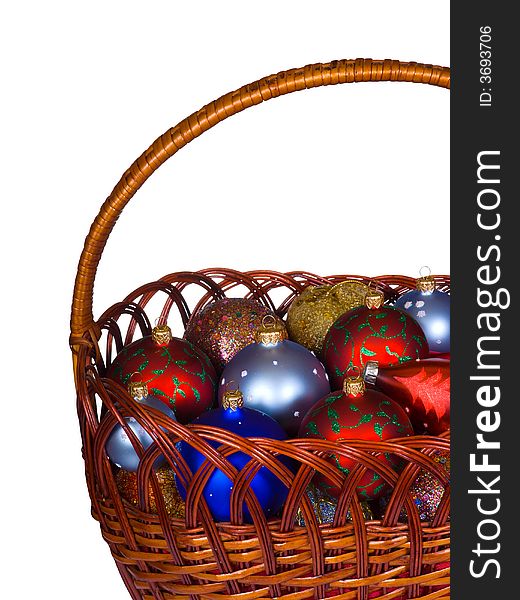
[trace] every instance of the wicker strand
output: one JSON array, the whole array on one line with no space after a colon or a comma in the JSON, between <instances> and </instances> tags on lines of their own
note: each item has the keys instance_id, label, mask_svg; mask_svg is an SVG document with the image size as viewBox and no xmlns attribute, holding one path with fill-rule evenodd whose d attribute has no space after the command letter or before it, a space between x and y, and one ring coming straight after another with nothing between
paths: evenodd
<instances>
[{"instance_id":1,"label":"wicker strand","mask_svg":"<svg viewBox=\"0 0 520 600\"><path fill-rule=\"evenodd\" d=\"M356 59L335 61L324 64L320 63L278 73L249 84L208 104L182 121L157 139L132 165L124 174L101 208L89 231L79 263L74 290L71 317L71 329L72 343L89 331L94 321L92 309L94 280L98 264L108 238L122 210L150 175L179 150L196 137L226 118L264 101L295 91L321 86L355 82L400 81L426 84L448 88L450 83L450 73L449 68L415 63L407 63L391 60Z\"/></svg>"}]
</instances>

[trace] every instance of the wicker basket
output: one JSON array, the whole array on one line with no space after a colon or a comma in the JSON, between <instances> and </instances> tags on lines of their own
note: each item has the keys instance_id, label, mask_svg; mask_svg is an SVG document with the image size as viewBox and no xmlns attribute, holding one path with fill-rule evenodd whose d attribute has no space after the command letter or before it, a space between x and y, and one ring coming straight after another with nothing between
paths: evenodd
<instances>
[{"instance_id":1,"label":"wicker basket","mask_svg":"<svg viewBox=\"0 0 520 600\"><path fill-rule=\"evenodd\" d=\"M151 300L164 318L180 318L185 326L190 315L185 289L199 290L195 311L217 298L241 294L258 300L284 316L293 298L308 285L341 282L353 275L322 277L306 273L261 271L243 273L227 269L175 273L139 288L94 321L92 310L93 283L104 245L122 209L148 177L183 146L220 121L244 109L277 96L317 86L366 81L407 81L449 88L450 74L447 68L388 60L356 59L309 66L272 75L226 95L200 109L156 140L128 169L102 207L89 232L78 267L72 308L71 338L79 420L93 517L97 519L132 599L235 599L278 598L286 600L333 597L338 599L397 598L449 598L449 481L430 455L436 450L449 450L449 437L417 436L379 443L356 441L348 445L308 439L283 442L263 439L247 440L223 430L205 426L184 426L168 421L160 412L137 405L119 385L103 377L115 353L138 336L151 334L150 316L146 311ZM113 425L132 414L149 432L155 442L142 454L138 475L139 504L134 506L121 498L104 446ZM280 518L268 522L248 485L260 465L267 466L290 490ZM365 521L355 489L368 468L377 471L394 489L382 521ZM152 465L161 453L188 489L185 519L169 518ZM234 481L230 523L214 523L202 495L204 484L214 468L219 468ZM320 526L305 491L316 469L342 489L333 523ZM409 489L421 469L427 469L447 487L433 521L421 522ZM399 276L355 277L363 281L377 281L388 301L415 286L411 278ZM182 438L207 456L206 466L193 476L180 456L175 445ZM330 452L355 459L358 464L346 478L325 460ZM377 460L377 454L387 452L400 456L407 466L398 474ZM248 467L238 473L225 457L239 449L252 457ZM278 460L279 455L287 455L300 466L294 473ZM241 510L244 500L254 523L243 524ZM449 277L436 276L438 288L449 291ZM306 527L294 524L298 510L304 516ZM149 487L154 491L156 510L151 511ZM398 521L403 507L407 510L407 522ZM217 440L221 445L217 450L205 440Z\"/></svg>"}]
</instances>

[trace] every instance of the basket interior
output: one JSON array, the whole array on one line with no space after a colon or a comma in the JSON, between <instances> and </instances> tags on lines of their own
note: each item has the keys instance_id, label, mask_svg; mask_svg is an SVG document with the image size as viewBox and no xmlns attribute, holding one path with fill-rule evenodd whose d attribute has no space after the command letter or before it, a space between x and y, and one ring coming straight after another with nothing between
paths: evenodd
<instances>
[{"instance_id":1,"label":"basket interior","mask_svg":"<svg viewBox=\"0 0 520 600\"><path fill-rule=\"evenodd\" d=\"M285 442L263 439L247 440L215 427L173 425L157 412L138 409L122 387L104 377L107 369L122 347L151 332L155 319L167 320L176 336L181 337L191 314L222 296L254 298L284 317L293 298L307 286L357 279L383 290L387 304L415 286L414 278L399 276L368 277L347 275L323 277L307 273L239 272L227 269L208 269L203 271L174 273L142 286L106 311L97 322L101 339L82 345L77 376L78 405L87 469L87 479L94 512L129 590L134 598L250 598L273 597L289 599L334 597L343 598L440 598L449 595L449 481L430 456L437 450L449 450L449 437L416 436L390 442L353 442L346 446L320 440L292 440ZM142 455L137 477L139 503L133 505L120 497L114 478L114 471L103 449L114 423L131 414L150 432L155 441ZM289 490L282 514L268 522L248 484L261 466L270 469ZM184 520L169 517L151 465L162 453L188 492ZM394 489L382 519L366 521L355 487L369 468L375 470ZM205 482L217 466L233 480L230 523L215 523L202 496ZM422 523L409 489L421 470L431 471L447 488L432 521ZM319 471L342 488L334 518L329 524L320 524L306 491L315 471ZM196 474L191 473L178 450L179 440L189 443L206 455L207 461ZM358 462L347 478L337 473L326 459L334 451ZM248 466L238 473L225 458L238 449L252 457ZM382 465L377 455L392 453L407 465L398 473ZM449 292L449 277L436 276L437 289ZM287 456L297 467L289 470L279 457ZM244 522L244 502L252 516L252 523ZM151 508L150 489L157 500L154 512ZM212 439L220 444L217 450L208 444ZM403 508L408 519L402 520Z\"/></svg>"}]
</instances>

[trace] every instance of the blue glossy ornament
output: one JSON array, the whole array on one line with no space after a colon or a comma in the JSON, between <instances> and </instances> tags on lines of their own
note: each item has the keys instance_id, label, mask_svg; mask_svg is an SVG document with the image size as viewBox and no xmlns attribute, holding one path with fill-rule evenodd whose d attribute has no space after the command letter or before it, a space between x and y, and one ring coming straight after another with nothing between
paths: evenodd
<instances>
[{"instance_id":1,"label":"blue glossy ornament","mask_svg":"<svg viewBox=\"0 0 520 600\"><path fill-rule=\"evenodd\" d=\"M120 424L116 424L109 436L105 447L108 457L115 465L128 471L135 472L138 468L140 460L132 444L128 435ZM176 420L174 412L159 399L150 395L143 396L145 397L133 398L140 404L151 407L160 411L172 420ZM129 427L135 434L145 450L152 444L153 440L151 437L135 418L131 417L125 417L125 420ZM162 464L163 458L159 457L155 462L153 466L157 467Z\"/></svg>"},{"instance_id":2,"label":"blue glossy ornament","mask_svg":"<svg viewBox=\"0 0 520 600\"><path fill-rule=\"evenodd\" d=\"M245 437L261 437L279 440L286 439L286 434L279 424L266 414L241 406L243 396L238 392L229 392L224 401L224 407L218 408L203 414L194 421L193 425L208 425L218 427ZM284 504L288 490L274 474L267 467L261 467L251 482L250 487L268 518L276 515ZM220 470L214 470L204 488L203 496L215 520L221 522L230 522L230 499L234 483ZM179 445L179 450L193 474L199 469L206 459L202 454L182 440ZM239 472L252 458L243 452L237 452L226 458ZM243 513L245 522L251 522L251 516L244 502ZM186 491L178 480L178 488L182 497L186 500ZM290 468L290 461L282 456L280 461ZM207 442L217 449L221 444L215 441ZM228 401L230 396L241 400L233 402Z\"/></svg>"},{"instance_id":3,"label":"blue glossy ornament","mask_svg":"<svg viewBox=\"0 0 520 600\"><path fill-rule=\"evenodd\" d=\"M428 276L417 279L417 289L407 292L396 301L395 306L405 311L415 319L423 330L431 352L450 352L450 295L434 288L434 279Z\"/></svg>"},{"instance_id":4,"label":"blue glossy ornament","mask_svg":"<svg viewBox=\"0 0 520 600\"><path fill-rule=\"evenodd\" d=\"M226 366L221 377L218 394L220 402L229 383L235 381L244 397L244 406L265 412L280 423L290 437L296 436L303 418L309 409L320 399L330 393L330 383L324 367L312 352L301 345L287 339L285 329L281 323L265 319L257 334L257 341L241 350Z\"/></svg>"}]
</instances>

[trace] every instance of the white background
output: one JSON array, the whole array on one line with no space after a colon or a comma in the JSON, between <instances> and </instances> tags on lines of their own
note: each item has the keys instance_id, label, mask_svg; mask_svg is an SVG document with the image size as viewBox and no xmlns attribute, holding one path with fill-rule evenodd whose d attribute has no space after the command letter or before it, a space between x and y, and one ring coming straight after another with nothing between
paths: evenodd
<instances>
[{"instance_id":1,"label":"white background","mask_svg":"<svg viewBox=\"0 0 520 600\"><path fill-rule=\"evenodd\" d=\"M10 565L3 560L3 598L127 599L127 594L95 521L91 520L81 458L68 339L68 319L75 271L84 238L98 208L127 166L162 132L205 103L245 83L283 69L340 58L394 58L449 65L449 1L340 1L186 2L113 0L81 2L17 2L4 9L1 22L2 89L1 101L2 228L1 245L4 284L0 301L3 320L1 430L2 546ZM412 84L378 83L319 89L279 98L231 118L186 147L144 186L120 219L109 242L99 270L95 298L95 315L141 284L173 271L215 266L240 268L303 269L321 273L414 274L425 263L436 273L449 273L449 95L445 90Z\"/></svg>"}]
</instances>

